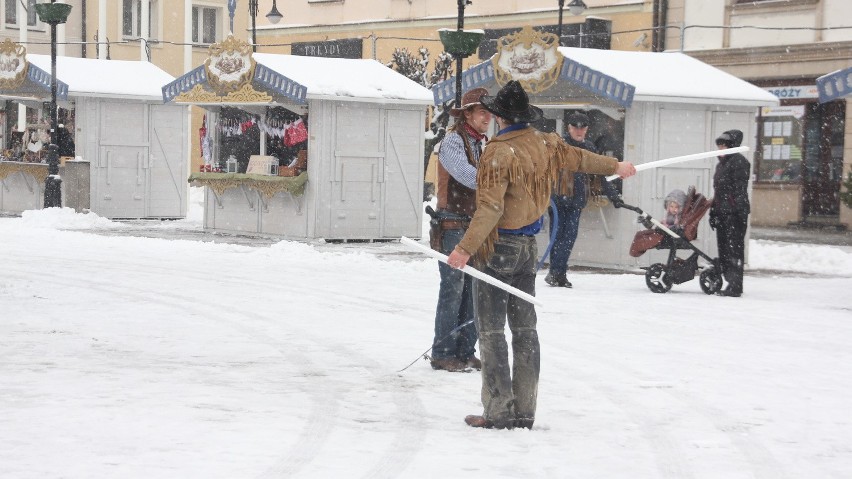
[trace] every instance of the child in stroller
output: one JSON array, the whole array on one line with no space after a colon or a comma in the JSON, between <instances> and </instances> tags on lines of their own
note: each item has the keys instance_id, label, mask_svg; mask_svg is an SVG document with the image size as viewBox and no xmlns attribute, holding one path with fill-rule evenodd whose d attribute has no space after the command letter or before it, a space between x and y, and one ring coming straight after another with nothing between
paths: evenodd
<instances>
[{"instance_id":1,"label":"child in stroller","mask_svg":"<svg viewBox=\"0 0 852 479\"><path fill-rule=\"evenodd\" d=\"M711 264L700 273L700 287L704 293L711 295L721 289L722 281L717 258L712 258L691 243L697 238L698 223L711 206L711 201L697 192L692 185L685 194L680 190L675 190L667 196L665 204L667 213L665 224L653 218L638 207L624 204L623 207L638 213L640 222L649 229L637 232L630 248L630 256L639 257L649 249L670 250L666 264L656 263L647 268L645 276L647 287L654 293L666 293L675 284L680 284L692 280L699 269L698 258L703 258ZM677 256L678 249L692 249L692 254L685 259ZM683 201L678 215L671 203Z\"/></svg>"}]
</instances>

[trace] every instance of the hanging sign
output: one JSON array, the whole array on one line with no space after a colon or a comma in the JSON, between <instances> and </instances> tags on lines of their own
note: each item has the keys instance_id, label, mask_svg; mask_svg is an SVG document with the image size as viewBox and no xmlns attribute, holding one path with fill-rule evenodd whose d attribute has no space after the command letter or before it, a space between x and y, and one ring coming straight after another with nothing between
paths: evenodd
<instances>
[{"instance_id":1,"label":"hanging sign","mask_svg":"<svg viewBox=\"0 0 852 479\"><path fill-rule=\"evenodd\" d=\"M498 51L492 61L495 69L495 78L500 85L504 85L512 80L518 81L528 93L539 93L552 87L558 80L564 57L558 52L559 40L557 35L534 31L531 26L526 26L520 31L498 39Z\"/></svg>"},{"instance_id":2,"label":"hanging sign","mask_svg":"<svg viewBox=\"0 0 852 479\"><path fill-rule=\"evenodd\" d=\"M28 67L28 63L25 57L26 53L26 49L23 45L14 43L8 38L0 44L0 89L11 90L20 87L24 82L26 78Z\"/></svg>"}]
</instances>

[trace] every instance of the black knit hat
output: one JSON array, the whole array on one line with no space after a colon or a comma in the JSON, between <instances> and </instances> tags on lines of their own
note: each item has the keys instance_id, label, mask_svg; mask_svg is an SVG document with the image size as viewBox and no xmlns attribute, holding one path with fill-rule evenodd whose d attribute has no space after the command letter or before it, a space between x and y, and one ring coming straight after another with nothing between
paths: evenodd
<instances>
[{"instance_id":1,"label":"black knit hat","mask_svg":"<svg viewBox=\"0 0 852 479\"><path fill-rule=\"evenodd\" d=\"M738 130L729 130L721 134L716 140L716 146L725 145L729 148L737 147L741 145L743 137L742 131Z\"/></svg>"},{"instance_id":2,"label":"black knit hat","mask_svg":"<svg viewBox=\"0 0 852 479\"><path fill-rule=\"evenodd\" d=\"M498 116L514 123L529 123L537 121L543 117L543 113L541 109L529 103L529 98L519 81L511 80L494 96L485 96L480 99L483 106L489 111Z\"/></svg>"}]
</instances>

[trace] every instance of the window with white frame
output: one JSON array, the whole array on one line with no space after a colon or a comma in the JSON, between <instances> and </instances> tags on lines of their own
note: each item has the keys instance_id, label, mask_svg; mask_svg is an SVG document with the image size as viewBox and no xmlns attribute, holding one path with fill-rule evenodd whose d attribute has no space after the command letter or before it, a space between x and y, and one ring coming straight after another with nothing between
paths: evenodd
<instances>
[{"instance_id":1,"label":"window with white frame","mask_svg":"<svg viewBox=\"0 0 852 479\"><path fill-rule=\"evenodd\" d=\"M192 42L202 44L211 44L219 41L219 19L221 15L221 8L203 6L192 6Z\"/></svg>"},{"instance_id":2,"label":"window with white frame","mask_svg":"<svg viewBox=\"0 0 852 479\"><path fill-rule=\"evenodd\" d=\"M23 1L25 6L27 25L33 27L37 25L38 19L35 7L37 0L6 0L4 8L4 18L6 26L17 26L19 25L17 12L18 2Z\"/></svg>"},{"instance_id":3,"label":"window with white frame","mask_svg":"<svg viewBox=\"0 0 852 479\"><path fill-rule=\"evenodd\" d=\"M141 36L143 13L142 8L143 4L143 0L122 0L122 33L123 37L138 38ZM158 23L157 8L157 0L148 0L148 29L146 38L154 38L157 32L156 27Z\"/></svg>"}]
</instances>

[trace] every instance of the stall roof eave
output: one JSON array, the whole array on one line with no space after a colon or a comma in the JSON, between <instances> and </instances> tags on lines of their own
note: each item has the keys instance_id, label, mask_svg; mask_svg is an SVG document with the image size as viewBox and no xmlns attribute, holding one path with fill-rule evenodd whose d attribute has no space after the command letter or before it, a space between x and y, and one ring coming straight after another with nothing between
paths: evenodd
<instances>
[{"instance_id":1,"label":"stall roof eave","mask_svg":"<svg viewBox=\"0 0 852 479\"><path fill-rule=\"evenodd\" d=\"M740 106L751 107L761 107L776 106L780 103L777 99L739 99L725 98L703 97L668 95L639 95L637 94L634 101L647 102L704 104L713 105Z\"/></svg>"},{"instance_id":2,"label":"stall roof eave","mask_svg":"<svg viewBox=\"0 0 852 479\"><path fill-rule=\"evenodd\" d=\"M109 60L59 56L57 60L56 72L58 80L68 86L68 96L131 99L162 102L161 85L173 81L174 77L150 62L142 61ZM50 71L50 55L27 54L27 61L45 71Z\"/></svg>"},{"instance_id":3,"label":"stall roof eave","mask_svg":"<svg viewBox=\"0 0 852 479\"><path fill-rule=\"evenodd\" d=\"M534 101L550 101L554 98L564 98L566 103L594 101L605 106L618 106L629 109L633 101L730 105L735 106L771 106L780 104L778 98L767 91L708 64L681 53L638 52L565 47L559 47L558 51L565 59L557 82L549 90L531 95ZM479 86L497 88L497 83L492 58L465 71L462 78L463 90ZM442 103L453 99L455 77L433 87L435 103Z\"/></svg>"},{"instance_id":4,"label":"stall roof eave","mask_svg":"<svg viewBox=\"0 0 852 479\"><path fill-rule=\"evenodd\" d=\"M250 84L254 90L268 93L274 98L280 98L295 104L303 104L310 100L330 100L396 104L431 105L432 96L429 90L375 60L330 58L262 53L253 53L252 57L256 65ZM166 102L172 101L193 104L199 103L185 101L181 96L199 86L210 89L208 74L203 64L171 82L162 86L162 99ZM227 99L223 99L222 105L227 104Z\"/></svg>"}]
</instances>

